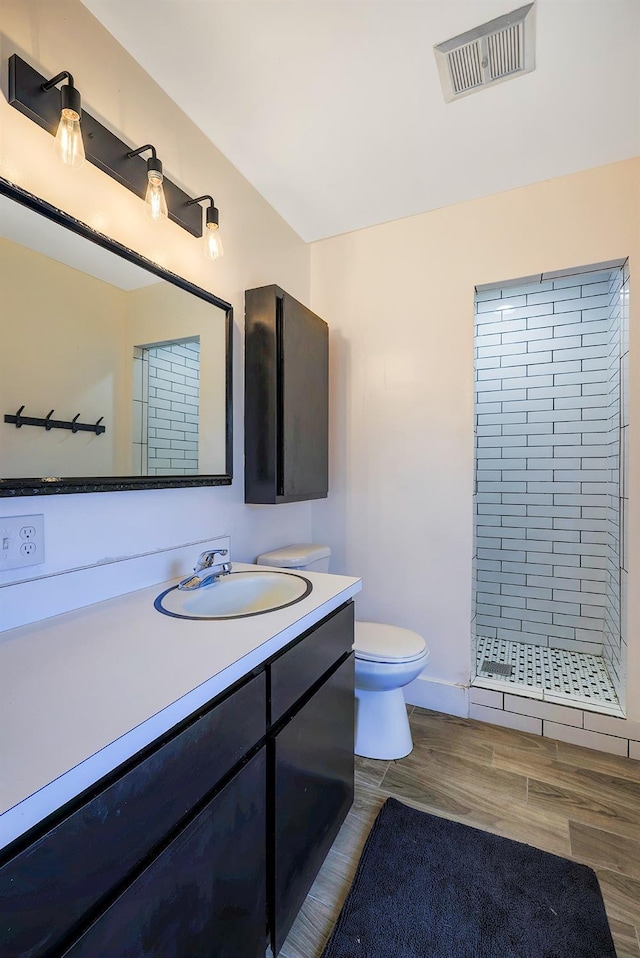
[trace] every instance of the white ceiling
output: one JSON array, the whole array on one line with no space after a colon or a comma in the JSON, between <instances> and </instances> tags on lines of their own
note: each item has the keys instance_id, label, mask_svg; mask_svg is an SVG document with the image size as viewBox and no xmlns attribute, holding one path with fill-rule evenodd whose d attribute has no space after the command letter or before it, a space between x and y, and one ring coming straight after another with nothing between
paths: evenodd
<instances>
[{"instance_id":1,"label":"white ceiling","mask_svg":"<svg viewBox=\"0 0 640 958\"><path fill-rule=\"evenodd\" d=\"M432 46L524 4L518 0L84 0L86 5L133 56L300 235L310 241L608 163L640 154L640 0L537 0L536 71L445 105ZM210 184L220 208L225 201Z\"/></svg>"}]
</instances>

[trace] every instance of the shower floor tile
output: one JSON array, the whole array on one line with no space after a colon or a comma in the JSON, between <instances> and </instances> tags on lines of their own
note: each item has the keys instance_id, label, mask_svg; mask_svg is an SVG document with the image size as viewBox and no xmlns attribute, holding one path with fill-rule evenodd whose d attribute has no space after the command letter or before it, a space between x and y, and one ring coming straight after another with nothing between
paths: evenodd
<instances>
[{"instance_id":1,"label":"shower floor tile","mask_svg":"<svg viewBox=\"0 0 640 958\"><path fill-rule=\"evenodd\" d=\"M476 658L477 684L487 687L504 690L508 687L514 691L550 701L576 704L612 714L621 714L616 692L602 658L594 655L478 636L477 641L477 654Z\"/></svg>"}]
</instances>

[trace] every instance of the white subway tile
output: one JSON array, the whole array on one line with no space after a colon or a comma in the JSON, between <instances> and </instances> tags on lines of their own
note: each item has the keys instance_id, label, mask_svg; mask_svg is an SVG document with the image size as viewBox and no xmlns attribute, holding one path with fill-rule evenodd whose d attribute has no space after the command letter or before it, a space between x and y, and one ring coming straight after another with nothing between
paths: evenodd
<instances>
[{"instance_id":1,"label":"white subway tile","mask_svg":"<svg viewBox=\"0 0 640 958\"><path fill-rule=\"evenodd\" d=\"M534 276L521 278L523 279L509 281L500 285L504 291L503 295L519 295L553 288L552 280L542 284L540 273Z\"/></svg>"},{"instance_id":2,"label":"white subway tile","mask_svg":"<svg viewBox=\"0 0 640 958\"><path fill-rule=\"evenodd\" d=\"M475 299L476 303L484 302L488 300L495 300L497 296L500 297L501 290L492 285L491 288L482 289L481 287L476 287Z\"/></svg>"},{"instance_id":3,"label":"white subway tile","mask_svg":"<svg viewBox=\"0 0 640 958\"><path fill-rule=\"evenodd\" d=\"M570 708L552 704L542 701L533 700L520 696L505 694L505 700L504 707L506 711L512 712L544 720L556 722L566 725L581 728L583 724L583 713L581 709Z\"/></svg>"},{"instance_id":4,"label":"white subway tile","mask_svg":"<svg viewBox=\"0 0 640 958\"><path fill-rule=\"evenodd\" d=\"M516 344L525 352L526 350L522 344L537 342L547 342L549 350L552 348L553 336L549 333L549 328L545 327L538 329L530 329L518 326L513 332L503 331L502 342L505 343ZM579 339L577 345L581 344ZM537 349L542 348L538 345Z\"/></svg>"},{"instance_id":5,"label":"white subway tile","mask_svg":"<svg viewBox=\"0 0 640 958\"><path fill-rule=\"evenodd\" d=\"M494 359L508 355L520 355L523 351L519 343L505 344L500 344L501 336L497 334L486 335L478 336L476 341L478 357L483 358L489 357ZM494 343L493 340L497 340L498 344Z\"/></svg>"},{"instance_id":6,"label":"white subway tile","mask_svg":"<svg viewBox=\"0 0 640 958\"><path fill-rule=\"evenodd\" d=\"M565 407L575 408L578 404L572 400L581 396L581 386L577 384L572 385L556 385L532 390L528 390L527 396L528 400L544 399L549 398L554 399L557 404L564 400ZM561 408L558 404L555 408Z\"/></svg>"},{"instance_id":7,"label":"white subway tile","mask_svg":"<svg viewBox=\"0 0 640 958\"><path fill-rule=\"evenodd\" d=\"M497 297L487 300L477 300L477 314L501 310L509 310L526 305L526 295L504 295L506 296Z\"/></svg>"},{"instance_id":8,"label":"white subway tile","mask_svg":"<svg viewBox=\"0 0 640 958\"><path fill-rule=\"evenodd\" d=\"M596 642L582 642L575 639L566 639L554 636L550 641L550 647L562 650L588 654L599 656L602 655L603 649L602 641ZM551 701L551 696L547 693L546 697ZM580 630L571 630L575 632ZM602 632L600 634L602 639Z\"/></svg>"},{"instance_id":9,"label":"white subway tile","mask_svg":"<svg viewBox=\"0 0 640 958\"><path fill-rule=\"evenodd\" d=\"M563 286L572 286L576 284L576 281L585 280L588 275L590 281L602 281L608 277L610 271L598 270L594 270L590 272L582 268L578 268L573 270L560 274L550 273L544 274L544 276L553 277L553 284L554 288L559 288Z\"/></svg>"},{"instance_id":10,"label":"white subway tile","mask_svg":"<svg viewBox=\"0 0 640 958\"><path fill-rule=\"evenodd\" d=\"M599 370L606 370L608 367L608 361L606 357L601 358L585 359L583 361L583 369L588 371Z\"/></svg>"},{"instance_id":11,"label":"white subway tile","mask_svg":"<svg viewBox=\"0 0 640 958\"><path fill-rule=\"evenodd\" d=\"M478 414L478 422L482 423L511 424L526 423L527 416L526 412L512 413L496 413Z\"/></svg>"},{"instance_id":12,"label":"white subway tile","mask_svg":"<svg viewBox=\"0 0 640 958\"><path fill-rule=\"evenodd\" d=\"M479 705L490 707L497 709L503 709L503 693L498 691L486 689L479 687L472 686L469 690L469 700L470 704Z\"/></svg>"},{"instance_id":13,"label":"white subway tile","mask_svg":"<svg viewBox=\"0 0 640 958\"><path fill-rule=\"evenodd\" d=\"M516 413L524 411L530 414L535 412L553 409L553 398L545 398L539 399L528 399L513 401L507 401L502 404L503 408L500 411L508 413Z\"/></svg>"},{"instance_id":14,"label":"white subway tile","mask_svg":"<svg viewBox=\"0 0 640 958\"><path fill-rule=\"evenodd\" d=\"M627 739L606 735L593 731L571 727L563 724L559 724L552 721L544 721L544 735L549 737L573 744L613 754L626 756L628 748Z\"/></svg>"},{"instance_id":15,"label":"white subway tile","mask_svg":"<svg viewBox=\"0 0 640 958\"><path fill-rule=\"evenodd\" d=\"M564 603L557 601L536 599L532 598L527 600L527 607L538 610L552 612L554 621L560 625L572 626L574 618L579 616L580 608L578 604L574 603ZM555 581L552 576L547 577L543 576L536 576L532 575L527 577L527 583L540 587L544 587L543 583L547 581L548 587L552 588Z\"/></svg>"},{"instance_id":16,"label":"white subway tile","mask_svg":"<svg viewBox=\"0 0 640 958\"><path fill-rule=\"evenodd\" d=\"M542 734L542 724L541 720L527 716L523 716L493 708L486 707L482 705L470 704L469 711L469 717L478 720L505 727L540 735Z\"/></svg>"},{"instance_id":17,"label":"white subway tile","mask_svg":"<svg viewBox=\"0 0 640 958\"><path fill-rule=\"evenodd\" d=\"M588 297L588 303L582 297L571 300L562 301L554 303L554 313L562 313L567 311L578 310L584 311L600 307L608 309L609 305L609 294Z\"/></svg>"},{"instance_id":18,"label":"white subway tile","mask_svg":"<svg viewBox=\"0 0 640 958\"><path fill-rule=\"evenodd\" d=\"M565 288L553 289L527 295L527 305L531 304L550 303L560 300L571 299L581 295L581 288L577 281L575 285Z\"/></svg>"},{"instance_id":19,"label":"white subway tile","mask_svg":"<svg viewBox=\"0 0 640 958\"><path fill-rule=\"evenodd\" d=\"M581 373L581 360L570 358L573 354L568 351L559 358L554 361L552 355L544 352L538 353L527 358L527 365L540 361L540 364L535 371L540 374L553 374L555 381L559 384L565 384L572 381L565 377L577 373Z\"/></svg>"},{"instance_id":20,"label":"white subway tile","mask_svg":"<svg viewBox=\"0 0 640 958\"><path fill-rule=\"evenodd\" d=\"M640 744L640 721L634 721L620 718L616 718L591 712L587 712L585 715L584 727L591 730L605 734L629 739Z\"/></svg>"},{"instance_id":21,"label":"white subway tile","mask_svg":"<svg viewBox=\"0 0 640 958\"><path fill-rule=\"evenodd\" d=\"M510 628L498 628L497 637L504 640L509 641L524 642L528 644L548 647L548 639L546 634L540 634L528 629L528 623L524 623L525 628L521 628L522 624L521 622L519 627L516 631Z\"/></svg>"},{"instance_id":22,"label":"white subway tile","mask_svg":"<svg viewBox=\"0 0 640 958\"><path fill-rule=\"evenodd\" d=\"M553 314L553 304L547 303L535 304L516 308L508 314L512 320L525 320L531 317L538 316L547 316Z\"/></svg>"},{"instance_id":23,"label":"white subway tile","mask_svg":"<svg viewBox=\"0 0 640 958\"><path fill-rule=\"evenodd\" d=\"M529 352L553 349L554 354L569 349L574 350L569 358L583 358L578 355L581 351L581 335L576 335L572 336L554 335L552 339L547 336L539 341L529 342Z\"/></svg>"}]
</instances>

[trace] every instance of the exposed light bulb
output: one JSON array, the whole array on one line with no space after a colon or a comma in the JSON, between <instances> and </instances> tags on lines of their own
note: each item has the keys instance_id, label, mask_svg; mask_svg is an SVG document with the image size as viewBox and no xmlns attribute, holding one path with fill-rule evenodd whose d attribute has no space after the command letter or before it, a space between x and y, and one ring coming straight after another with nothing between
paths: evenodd
<instances>
[{"instance_id":1,"label":"exposed light bulb","mask_svg":"<svg viewBox=\"0 0 640 958\"><path fill-rule=\"evenodd\" d=\"M68 82L60 89L60 119L54 142L54 152L65 165L74 168L81 167L85 159L85 153L80 123L81 113L81 97L79 91L75 88L73 77L68 71L64 71L42 85L42 89L46 91L50 90L65 78Z\"/></svg>"},{"instance_id":2,"label":"exposed light bulb","mask_svg":"<svg viewBox=\"0 0 640 958\"><path fill-rule=\"evenodd\" d=\"M54 152L65 165L75 168L81 167L85 159L85 153L80 124L80 119L78 113L70 109L63 109L54 142Z\"/></svg>"},{"instance_id":3,"label":"exposed light bulb","mask_svg":"<svg viewBox=\"0 0 640 958\"><path fill-rule=\"evenodd\" d=\"M219 212L211 195L206 194L187 201L187 205L191 206L206 200L209 204L206 210L203 234L204 242L204 253L207 258L213 261L220 259L224 254L223 245L220 237L219 228Z\"/></svg>"},{"instance_id":4,"label":"exposed light bulb","mask_svg":"<svg viewBox=\"0 0 640 958\"><path fill-rule=\"evenodd\" d=\"M205 254L210 260L214 261L221 258L224 254L223 246L220 235L218 224L207 224L205 230L204 242Z\"/></svg>"},{"instance_id":5,"label":"exposed light bulb","mask_svg":"<svg viewBox=\"0 0 640 958\"><path fill-rule=\"evenodd\" d=\"M148 183L145 198L145 213L148 218L153 221L158 221L168 216L168 210L163 185L163 174L157 170L149 169L147 174L148 178Z\"/></svg>"}]
</instances>

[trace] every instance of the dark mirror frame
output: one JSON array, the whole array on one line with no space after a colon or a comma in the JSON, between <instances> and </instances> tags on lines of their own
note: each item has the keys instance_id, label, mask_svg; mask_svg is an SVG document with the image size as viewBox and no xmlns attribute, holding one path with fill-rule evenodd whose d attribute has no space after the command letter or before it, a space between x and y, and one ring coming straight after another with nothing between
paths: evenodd
<instances>
[{"instance_id":1,"label":"dark mirror frame","mask_svg":"<svg viewBox=\"0 0 640 958\"><path fill-rule=\"evenodd\" d=\"M228 485L232 482L233 427L232 392L232 348L233 308L230 304L173 273L166 270L107 236L93 230L85 224L30 193L0 177L0 194L8 197L30 209L182 289L216 306L225 312L226 383L225 400L225 473L220 475L86 477L0 478L0 497L38 496L55 494L88 493L154 489ZM0 415L10 411L0 409Z\"/></svg>"}]
</instances>

